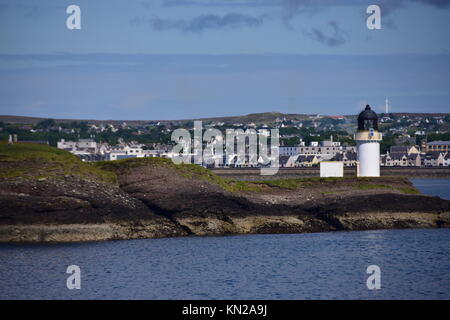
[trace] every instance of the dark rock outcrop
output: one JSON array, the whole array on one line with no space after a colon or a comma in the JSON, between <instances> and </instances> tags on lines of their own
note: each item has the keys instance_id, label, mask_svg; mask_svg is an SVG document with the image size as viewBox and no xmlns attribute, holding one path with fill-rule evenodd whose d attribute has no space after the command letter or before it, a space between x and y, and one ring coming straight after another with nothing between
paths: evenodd
<instances>
[{"instance_id":1,"label":"dark rock outcrop","mask_svg":"<svg viewBox=\"0 0 450 320\"><path fill-rule=\"evenodd\" d=\"M411 193L411 184L404 178L373 180L371 185L362 185L359 180L313 180L300 184L298 188L283 188L276 185L265 185L256 191L242 190L232 192L203 172L192 174L176 170L172 164L168 165L143 160L131 166L129 162L105 164L105 169L117 174L118 184L108 184L74 176L40 179L0 179L0 241L83 241L164 237L194 235L210 235L260 233L290 233L344 230L362 230L377 229L450 227L450 201Z\"/></svg>"}]
</instances>

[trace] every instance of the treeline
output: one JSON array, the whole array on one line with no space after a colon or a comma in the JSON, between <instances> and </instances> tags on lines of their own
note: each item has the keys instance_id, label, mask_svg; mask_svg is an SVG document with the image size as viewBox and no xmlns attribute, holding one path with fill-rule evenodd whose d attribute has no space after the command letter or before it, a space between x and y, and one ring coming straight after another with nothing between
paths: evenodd
<instances>
[{"instance_id":1,"label":"treeline","mask_svg":"<svg viewBox=\"0 0 450 320\"><path fill-rule=\"evenodd\" d=\"M321 142L325 140L329 140L333 135L333 140L341 142L341 144L351 145L355 145L355 141L353 139L346 131L326 130L322 131L318 131L314 128L308 128L288 127L280 128L280 136L293 135L293 137L284 138L280 138L280 142L286 146L296 146L300 143L301 139L308 145L313 141Z\"/></svg>"},{"instance_id":2,"label":"treeline","mask_svg":"<svg viewBox=\"0 0 450 320\"><path fill-rule=\"evenodd\" d=\"M154 127L148 127L146 131L138 136L136 129L123 129L121 128L114 132L109 128L102 132L91 132L86 122L79 122L57 123L52 119L46 119L29 128L18 124L6 124L0 121L0 140L8 140L9 136L16 134L20 141L48 141L51 146L56 146L58 141L62 139L69 140L74 140L91 138L98 142L104 142L115 146L121 138L125 141L136 141L143 144L164 143L169 143L171 140L171 135L164 132L164 126ZM64 129L73 129L73 133L64 132ZM30 128L36 130L36 132L30 131Z\"/></svg>"},{"instance_id":3,"label":"treeline","mask_svg":"<svg viewBox=\"0 0 450 320\"><path fill-rule=\"evenodd\" d=\"M60 139L73 140L91 138L98 142L103 142L112 145L116 145L120 139L128 142L135 141L142 144L151 145L157 143L165 144L172 143L171 138L171 134L164 125L148 124L139 134L137 129L121 128L114 132L109 128L101 132L96 132L90 131L87 122L77 121L58 123L53 119L45 119L33 126L16 124L7 124L0 121L0 140L7 141L10 134L17 134L20 141L28 140L31 141L48 141L50 145L55 146ZM292 126L293 127L284 127L279 129L280 137L280 144L287 146L298 146L302 138L307 146L312 141L322 142L324 140L329 140L332 135L335 142L339 140L342 144L349 145L355 145L355 141L346 131L340 130L322 130L312 127L305 126L300 128ZM443 133L430 133L425 137L417 135L416 144L419 144L424 137L428 141L434 141L441 140L450 141L450 132ZM381 153L386 153L390 147L396 144L395 140L400 134L385 134L381 143ZM225 134L226 129L236 127L226 124L221 127L216 127ZM182 127L192 130L193 124L192 120L184 123ZM176 126L170 126L171 131L181 126ZM330 119L328 121L334 123L340 120ZM31 133L30 129L37 130Z\"/></svg>"}]
</instances>

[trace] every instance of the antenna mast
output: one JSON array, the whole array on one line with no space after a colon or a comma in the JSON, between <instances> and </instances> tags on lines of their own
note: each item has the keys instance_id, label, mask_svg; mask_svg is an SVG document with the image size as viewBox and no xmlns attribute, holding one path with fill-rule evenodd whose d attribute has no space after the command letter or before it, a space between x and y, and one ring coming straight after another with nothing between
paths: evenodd
<instances>
[{"instance_id":1,"label":"antenna mast","mask_svg":"<svg viewBox=\"0 0 450 320\"><path fill-rule=\"evenodd\" d=\"M389 112L389 101L387 97L386 96L385 105L385 113L388 114Z\"/></svg>"}]
</instances>

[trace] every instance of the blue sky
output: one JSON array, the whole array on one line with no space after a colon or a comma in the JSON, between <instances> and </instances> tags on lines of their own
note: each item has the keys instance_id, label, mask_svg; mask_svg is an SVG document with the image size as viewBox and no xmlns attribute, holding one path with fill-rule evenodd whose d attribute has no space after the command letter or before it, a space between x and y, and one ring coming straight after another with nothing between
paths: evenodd
<instances>
[{"instance_id":1,"label":"blue sky","mask_svg":"<svg viewBox=\"0 0 450 320\"><path fill-rule=\"evenodd\" d=\"M69 118L119 119L171 119L233 115L271 111L293 113L354 114L367 102L381 110L385 96L389 96L393 111L426 112L450 112L450 0L385 0L381 1L349 0L196 0L144 1L16 0L12 1L0 0L0 114ZM366 9L369 4L377 4L381 6L382 30L366 29ZM66 9L71 3L81 7L81 30L67 30L66 25Z\"/></svg>"}]
</instances>

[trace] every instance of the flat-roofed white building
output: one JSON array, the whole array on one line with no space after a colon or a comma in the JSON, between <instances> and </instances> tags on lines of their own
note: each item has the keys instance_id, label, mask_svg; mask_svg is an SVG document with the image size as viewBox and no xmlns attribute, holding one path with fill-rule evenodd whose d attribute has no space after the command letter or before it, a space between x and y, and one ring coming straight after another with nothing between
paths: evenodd
<instances>
[{"instance_id":1,"label":"flat-roofed white building","mask_svg":"<svg viewBox=\"0 0 450 320\"><path fill-rule=\"evenodd\" d=\"M321 162L320 163L320 177L343 177L344 175L344 163L340 161L323 161Z\"/></svg>"}]
</instances>

